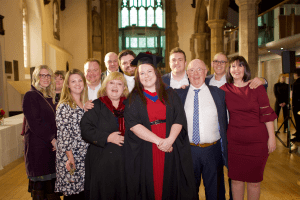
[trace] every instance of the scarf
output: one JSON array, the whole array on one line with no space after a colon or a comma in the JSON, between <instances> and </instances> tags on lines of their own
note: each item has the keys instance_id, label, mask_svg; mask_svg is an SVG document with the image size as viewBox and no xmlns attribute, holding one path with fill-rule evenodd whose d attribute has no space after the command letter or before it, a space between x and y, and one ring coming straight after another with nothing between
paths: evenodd
<instances>
[{"instance_id":1,"label":"scarf","mask_svg":"<svg viewBox=\"0 0 300 200\"><path fill-rule=\"evenodd\" d=\"M99 98L114 115L118 120L119 127L119 131L120 131L122 136L124 136L125 132L125 126L124 117L123 112L124 114L125 104L124 106L123 101L127 98L123 97L120 97L120 99L119 104L117 109L112 105L112 101L107 97L109 96L104 96Z\"/></svg>"}]
</instances>

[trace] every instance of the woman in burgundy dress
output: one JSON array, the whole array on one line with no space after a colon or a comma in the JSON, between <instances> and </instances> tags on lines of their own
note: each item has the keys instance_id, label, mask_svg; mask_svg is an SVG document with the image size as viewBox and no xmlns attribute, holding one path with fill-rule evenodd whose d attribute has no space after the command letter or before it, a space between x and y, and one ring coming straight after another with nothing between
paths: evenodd
<instances>
[{"instance_id":1,"label":"woman in burgundy dress","mask_svg":"<svg viewBox=\"0 0 300 200\"><path fill-rule=\"evenodd\" d=\"M158 63L163 58L148 54L140 53L131 64L138 66L135 75L135 86L133 90L125 104L125 111L124 113L126 130L124 147L125 149L125 164L128 199L153 199L157 200L164 199L197 199L191 154L187 132L187 124L183 106L177 94L170 88L166 88L162 81L161 76L156 68Z\"/></svg>"},{"instance_id":2,"label":"woman in burgundy dress","mask_svg":"<svg viewBox=\"0 0 300 200\"><path fill-rule=\"evenodd\" d=\"M274 121L277 117L275 113L270 106L265 88L262 85L255 89L250 89L247 82L251 76L250 69L244 57L240 56L235 56L230 61L230 65L226 75L227 83L221 87L226 93L226 104L229 111L229 123L227 132L228 144L228 175L232 180L232 188L233 198L236 200L244 199L244 192L245 182L247 182L247 189L248 199L259 199L260 193L260 183L263 179L263 174L269 153L273 152L276 148L276 144L274 130Z\"/></svg>"},{"instance_id":3,"label":"woman in burgundy dress","mask_svg":"<svg viewBox=\"0 0 300 200\"><path fill-rule=\"evenodd\" d=\"M55 103L54 99L55 95L55 86L54 75L51 69L47 65L42 65L34 69L31 89L25 95L23 101L24 123L24 154L26 171L29 181L29 185L28 190L31 194L32 198L36 200L53 199L61 199L54 192L54 188L56 175L55 166L56 153L55 151L57 132L55 117Z\"/></svg>"}]
</instances>

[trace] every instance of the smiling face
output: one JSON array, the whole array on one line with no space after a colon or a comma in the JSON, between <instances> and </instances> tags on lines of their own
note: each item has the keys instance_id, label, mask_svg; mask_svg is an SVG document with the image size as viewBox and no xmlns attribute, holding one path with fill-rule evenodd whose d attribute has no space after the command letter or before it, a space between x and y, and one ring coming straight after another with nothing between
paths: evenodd
<instances>
[{"instance_id":1,"label":"smiling face","mask_svg":"<svg viewBox=\"0 0 300 200\"><path fill-rule=\"evenodd\" d=\"M155 84L157 79L154 68L151 65L147 64L140 64L138 68L139 77L140 81L144 88L145 89L151 92L155 92L156 91Z\"/></svg>"},{"instance_id":2,"label":"smiling face","mask_svg":"<svg viewBox=\"0 0 300 200\"><path fill-rule=\"evenodd\" d=\"M101 71L99 64L96 62L89 62L85 64L84 69L85 76L88 84L98 84L100 83Z\"/></svg>"},{"instance_id":3,"label":"smiling face","mask_svg":"<svg viewBox=\"0 0 300 200\"><path fill-rule=\"evenodd\" d=\"M222 54L219 54L215 56L213 62L212 61L213 65L214 73L221 76L225 75L226 71L226 67L228 60L226 56Z\"/></svg>"},{"instance_id":4,"label":"smiling face","mask_svg":"<svg viewBox=\"0 0 300 200\"><path fill-rule=\"evenodd\" d=\"M39 83L40 87L45 89L46 88L50 85L51 81L51 76L48 71L47 69L41 69L39 75L40 80Z\"/></svg>"},{"instance_id":5,"label":"smiling face","mask_svg":"<svg viewBox=\"0 0 300 200\"><path fill-rule=\"evenodd\" d=\"M56 75L55 78L56 87L56 91L61 91L63 86L64 80L61 75Z\"/></svg>"},{"instance_id":6,"label":"smiling face","mask_svg":"<svg viewBox=\"0 0 300 200\"><path fill-rule=\"evenodd\" d=\"M119 100L121 96L122 95L125 88L125 87L124 83L120 80L112 80L108 82L107 81L106 89L106 93L109 99L113 101Z\"/></svg>"},{"instance_id":7,"label":"smiling face","mask_svg":"<svg viewBox=\"0 0 300 200\"><path fill-rule=\"evenodd\" d=\"M120 64L121 62L120 66L122 70L126 75L130 76L134 76L135 71L136 67L137 66L132 66L131 63L134 59L135 58L131 55L129 54L125 56L122 56L120 59Z\"/></svg>"},{"instance_id":8,"label":"smiling face","mask_svg":"<svg viewBox=\"0 0 300 200\"><path fill-rule=\"evenodd\" d=\"M68 83L71 95L73 96L74 95L80 95L82 92L84 88L84 82L82 78L79 74L74 74L70 75Z\"/></svg>"},{"instance_id":9,"label":"smiling face","mask_svg":"<svg viewBox=\"0 0 300 200\"><path fill-rule=\"evenodd\" d=\"M191 84L196 88L200 88L203 84L205 82L205 78L207 74L207 70L208 71L204 62L198 59L196 59L190 62L188 67L187 74Z\"/></svg>"},{"instance_id":10,"label":"smiling face","mask_svg":"<svg viewBox=\"0 0 300 200\"><path fill-rule=\"evenodd\" d=\"M185 58L183 53L177 52L178 53L174 53L170 55L170 62L169 60L170 67L172 71L172 73L176 74L177 73L181 73L185 71L185 69L186 63Z\"/></svg>"},{"instance_id":11,"label":"smiling face","mask_svg":"<svg viewBox=\"0 0 300 200\"><path fill-rule=\"evenodd\" d=\"M242 81L245 73L245 68L242 64L241 66L240 62L237 60L231 64L230 69L230 73L233 78L234 81Z\"/></svg>"},{"instance_id":12,"label":"smiling face","mask_svg":"<svg viewBox=\"0 0 300 200\"><path fill-rule=\"evenodd\" d=\"M113 72L117 71L119 66L118 65L118 58L117 54L116 54L112 52L111 52L107 54L106 53L105 60L105 65L107 69L109 72Z\"/></svg>"}]
</instances>

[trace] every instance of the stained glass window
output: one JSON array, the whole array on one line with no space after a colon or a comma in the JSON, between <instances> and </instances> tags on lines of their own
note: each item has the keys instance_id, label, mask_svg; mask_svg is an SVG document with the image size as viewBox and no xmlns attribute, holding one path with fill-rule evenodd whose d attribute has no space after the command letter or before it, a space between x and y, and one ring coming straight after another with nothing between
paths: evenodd
<instances>
[{"instance_id":1,"label":"stained glass window","mask_svg":"<svg viewBox=\"0 0 300 200\"><path fill-rule=\"evenodd\" d=\"M146 51L163 56L165 53L165 17L164 4L165 0L122 0L120 4L119 21L119 32L120 36L119 43L119 50L130 49L137 54L140 52L146 52Z\"/></svg>"}]
</instances>

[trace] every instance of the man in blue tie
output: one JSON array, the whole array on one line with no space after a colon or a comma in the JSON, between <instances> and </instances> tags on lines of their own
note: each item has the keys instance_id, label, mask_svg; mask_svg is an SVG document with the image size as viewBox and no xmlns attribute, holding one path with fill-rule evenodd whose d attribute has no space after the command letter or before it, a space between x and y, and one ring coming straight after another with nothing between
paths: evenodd
<instances>
[{"instance_id":1,"label":"man in blue tie","mask_svg":"<svg viewBox=\"0 0 300 200\"><path fill-rule=\"evenodd\" d=\"M188 132L190 140L194 171L196 182L196 186L199 191L202 176L204 184L206 199L211 200L225 199L225 189L224 182L223 165L228 166L227 161L227 139L226 135L227 127L227 114L225 102L225 92L214 86L209 86L205 84L205 79L208 70L204 62L198 59L195 59L190 62L187 69L187 74L191 85L183 89L176 90L183 102L188 124Z\"/></svg>"}]
</instances>

